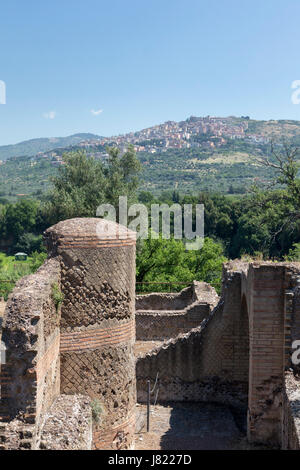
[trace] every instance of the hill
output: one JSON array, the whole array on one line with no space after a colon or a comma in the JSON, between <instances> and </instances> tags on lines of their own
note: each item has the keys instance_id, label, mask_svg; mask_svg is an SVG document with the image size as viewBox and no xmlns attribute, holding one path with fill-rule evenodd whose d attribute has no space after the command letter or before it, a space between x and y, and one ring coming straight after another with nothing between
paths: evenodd
<instances>
[{"instance_id":1,"label":"hill","mask_svg":"<svg viewBox=\"0 0 300 470\"><path fill-rule=\"evenodd\" d=\"M270 153L272 140L280 147L282 138L296 145L300 145L300 122L287 120L282 121L260 121L252 120L248 117L229 117L225 118L209 117L201 118L193 116L182 122L170 121L133 133L107 138L100 137L90 134L78 134L51 142L51 139L39 139L22 143L32 152L31 143L51 146L51 150L32 156L8 158L0 167L0 196L12 200L23 195L39 197L46 193L50 185L50 178L56 173L59 166L63 164L63 152L80 148L86 150L87 154L102 160L104 164L107 157L106 146L118 146L122 152L132 143L143 166L141 189L157 194L165 190L177 190L183 193L194 193L200 191L216 191L225 194L242 194L255 182L269 183L274 173L272 169L258 166L257 159L266 156L272 158Z\"/></svg>"},{"instance_id":2,"label":"hill","mask_svg":"<svg viewBox=\"0 0 300 470\"><path fill-rule=\"evenodd\" d=\"M65 137L39 138L21 142L17 144L12 145L0 146L0 160L6 160L12 157L29 156L33 156L41 152L47 152L58 148L65 147L78 144L83 141L93 139L100 139L101 137L93 134L87 133L80 133Z\"/></svg>"}]
</instances>

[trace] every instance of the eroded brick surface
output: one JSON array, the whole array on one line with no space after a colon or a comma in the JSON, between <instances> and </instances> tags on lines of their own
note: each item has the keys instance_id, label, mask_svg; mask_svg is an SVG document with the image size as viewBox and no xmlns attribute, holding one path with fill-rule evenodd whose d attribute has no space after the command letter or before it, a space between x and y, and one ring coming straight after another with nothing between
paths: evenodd
<instances>
[{"instance_id":1,"label":"eroded brick surface","mask_svg":"<svg viewBox=\"0 0 300 470\"><path fill-rule=\"evenodd\" d=\"M224 266L222 294L217 305L201 298L203 291L198 287L191 296L187 289L176 295L150 295L138 302L147 309L143 335L147 331L149 342L154 341L153 348L140 349L136 363L134 355L135 331L135 239L133 233L97 219L74 219L57 224L45 232L50 258L36 273L19 281L6 306L3 322L2 338L5 344L7 360L1 367L0 449L76 448L111 449L130 449L134 443L136 388L136 376L138 400L146 401L147 380L154 382L158 373L159 401L217 403L243 414L248 410L247 436L250 442L291 449L299 449L299 366L292 362L293 342L300 339L300 265L296 263L231 262ZM101 415L93 423L93 441L90 445L88 418L91 412L91 401ZM64 296L62 307L58 308L53 295L54 283ZM161 342L159 331L164 328L174 338ZM110 231L115 227L118 233L116 239ZM184 316L190 324L180 324ZM165 309L168 302L171 309Z\"/></svg>"}]
</instances>

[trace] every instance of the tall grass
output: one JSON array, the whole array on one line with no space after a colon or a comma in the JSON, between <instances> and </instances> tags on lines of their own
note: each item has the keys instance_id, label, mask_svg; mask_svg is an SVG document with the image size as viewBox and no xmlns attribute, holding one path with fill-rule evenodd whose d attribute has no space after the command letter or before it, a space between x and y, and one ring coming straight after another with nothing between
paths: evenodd
<instances>
[{"instance_id":1,"label":"tall grass","mask_svg":"<svg viewBox=\"0 0 300 470\"><path fill-rule=\"evenodd\" d=\"M13 289L16 283L19 279L36 271L38 268L44 261L47 255L43 253L34 253L25 261L16 261L14 256L7 256L3 253L0 253L0 296L7 300L8 296Z\"/></svg>"}]
</instances>

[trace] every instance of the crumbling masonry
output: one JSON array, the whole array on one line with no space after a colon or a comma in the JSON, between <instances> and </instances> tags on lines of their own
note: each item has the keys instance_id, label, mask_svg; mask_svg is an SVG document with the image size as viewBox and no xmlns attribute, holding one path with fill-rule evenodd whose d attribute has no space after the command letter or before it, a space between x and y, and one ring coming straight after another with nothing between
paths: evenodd
<instances>
[{"instance_id":1,"label":"crumbling masonry","mask_svg":"<svg viewBox=\"0 0 300 470\"><path fill-rule=\"evenodd\" d=\"M100 219L72 219L58 224L46 231L45 236L49 259L35 274L20 281L10 298L5 313L2 338L6 348L6 363L1 369L1 434L2 448L66 448L129 449L133 446L134 426L134 410L136 401L135 362L133 349L135 338L135 234L116 224ZM60 309L57 304L61 290L63 301ZM73 419L73 428L69 426L69 419ZM93 431L91 429L93 411ZM56 423L60 423L58 432Z\"/></svg>"},{"instance_id":2,"label":"crumbling masonry","mask_svg":"<svg viewBox=\"0 0 300 470\"><path fill-rule=\"evenodd\" d=\"M146 380L155 380L157 372L160 378L160 401L181 401L216 402L248 410L248 441L288 449L298 449L300 440L300 383L298 367L291 362L293 340L300 340L300 265L284 263L251 263L231 262L224 266L222 296L215 309L203 321L199 327L166 342L137 360L137 386L138 400L142 402L146 400Z\"/></svg>"},{"instance_id":3,"label":"crumbling masonry","mask_svg":"<svg viewBox=\"0 0 300 470\"><path fill-rule=\"evenodd\" d=\"M134 358L135 327L135 234L116 224L99 219L73 219L59 223L45 232L49 258L36 273L19 281L8 301L3 321L2 340L6 349L6 363L1 366L0 449L128 449L133 447L135 422L134 411L136 400L145 401L146 381L159 375L160 401L190 401L199 402L219 402L248 411L248 441L286 449L300 449L300 391L299 366L292 362L293 342L300 339L300 265L296 263L253 263L231 262L224 266L222 294L219 300L211 286L199 282L178 294L153 294L137 299L137 339L164 341L169 331L169 338L155 349Z\"/></svg>"}]
</instances>

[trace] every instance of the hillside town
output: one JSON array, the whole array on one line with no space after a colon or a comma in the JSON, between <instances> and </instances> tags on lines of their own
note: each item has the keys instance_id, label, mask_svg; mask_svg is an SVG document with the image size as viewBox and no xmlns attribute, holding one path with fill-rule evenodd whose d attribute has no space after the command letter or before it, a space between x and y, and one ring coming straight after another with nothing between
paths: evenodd
<instances>
[{"instance_id":1,"label":"hillside town","mask_svg":"<svg viewBox=\"0 0 300 470\"><path fill-rule=\"evenodd\" d=\"M150 153L163 152L169 149L202 148L213 148L225 144L227 139L244 139L250 143L267 143L268 139L260 135L252 134L247 134L248 126L247 119L238 119L234 117L198 117L192 116L186 120L178 122L174 121L169 121L137 132L133 132L122 135L82 141L79 146L84 148L115 145L119 147L121 151L126 149L129 144L134 145L136 152L146 152Z\"/></svg>"},{"instance_id":2,"label":"hillside town","mask_svg":"<svg viewBox=\"0 0 300 470\"><path fill-rule=\"evenodd\" d=\"M37 159L44 159L50 161L52 166L59 166L64 165L63 153L80 148L86 150L88 155L92 155L97 159L104 161L108 158L107 147L116 146L120 149L121 154L125 152L129 145L133 145L134 149L137 153L144 152L148 154L164 153L171 149L179 150L192 149L213 150L218 148L233 140L241 140L248 144L257 145L261 145L269 143L270 139L261 133L256 134L249 131L248 125L249 117L238 118L233 116L229 117L212 117L212 116L200 117L192 116L183 121L169 121L135 132L108 137L101 137L96 136L92 138L84 139L77 143L69 146L44 152L39 152L34 156L32 156L31 166L36 165ZM5 162L0 161L0 165Z\"/></svg>"}]
</instances>

